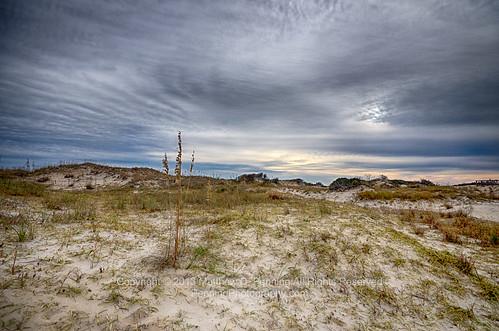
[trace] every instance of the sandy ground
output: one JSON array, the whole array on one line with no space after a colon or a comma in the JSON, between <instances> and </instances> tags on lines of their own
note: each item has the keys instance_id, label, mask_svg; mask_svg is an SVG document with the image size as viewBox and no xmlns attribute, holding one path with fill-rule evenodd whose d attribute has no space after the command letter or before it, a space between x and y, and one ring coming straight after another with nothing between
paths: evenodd
<instances>
[{"instance_id":1,"label":"sandy ground","mask_svg":"<svg viewBox=\"0 0 499 331\"><path fill-rule=\"evenodd\" d=\"M0 318L2 329L87 330L390 330L426 330L499 329L496 304L479 295L480 291L473 279L452 266L435 264L420 246L436 252L445 251L457 256L464 254L473 260L479 274L497 281L497 253L472 244L457 245L443 242L438 232L428 229L424 237L417 237L411 229L394 218L348 204L331 207L317 205L311 200L298 205L243 207L225 211L223 215L207 214L192 218L188 230L190 247L204 247L207 253L196 258L190 256L182 257L180 269L163 268L161 262L167 240L168 226L174 215L168 212L134 213L88 222L54 223L33 206L19 205L15 208L14 200L1 201L5 213L17 213L29 210L35 227L35 239L25 242L15 242L15 232L5 229L1 234L1 275Z\"/></svg>"},{"instance_id":2,"label":"sandy ground","mask_svg":"<svg viewBox=\"0 0 499 331\"><path fill-rule=\"evenodd\" d=\"M364 189L360 188L342 192L331 192L327 191L321 192L306 192L296 189L284 188L281 192L314 199L323 199L338 202L350 202L363 207L401 209L411 209L444 212L451 212L461 210L469 212L471 216L481 219L490 221L499 222L499 202L492 201L488 202L476 201L462 199L460 200L421 201L403 201L399 200L389 201L365 200L361 200L357 198L357 193Z\"/></svg>"}]
</instances>

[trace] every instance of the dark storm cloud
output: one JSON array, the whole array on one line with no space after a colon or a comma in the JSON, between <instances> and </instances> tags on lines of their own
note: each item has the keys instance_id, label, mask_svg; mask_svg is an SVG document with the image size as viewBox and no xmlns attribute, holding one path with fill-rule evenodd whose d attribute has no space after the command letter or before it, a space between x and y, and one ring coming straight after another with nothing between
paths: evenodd
<instances>
[{"instance_id":1,"label":"dark storm cloud","mask_svg":"<svg viewBox=\"0 0 499 331\"><path fill-rule=\"evenodd\" d=\"M484 141L483 137L464 139L460 138L440 140L435 137L429 137L409 138L401 137L397 139L387 139L383 138L373 139L365 138L335 139L330 146L336 146L337 150L359 154L368 154L382 156L415 156L426 157L449 156L499 156L499 146L495 140Z\"/></svg>"},{"instance_id":2,"label":"dark storm cloud","mask_svg":"<svg viewBox=\"0 0 499 331\"><path fill-rule=\"evenodd\" d=\"M211 164L222 172L279 168L270 159L283 156L286 169L307 170L305 154L321 155L321 171L343 167L423 171L468 170L499 171L499 97L499 5L497 1L448 0L398 1L156 1L75 1L35 0L29 1L3 1L0 5L0 130L2 163L15 162L30 157L47 160L84 159L119 162L154 162L163 150L173 152L176 129L183 129L188 147L195 147L205 159L204 171ZM395 158L400 161L387 164L383 158ZM336 157L342 158L341 162L330 161ZM369 161L355 161L368 156Z\"/></svg>"},{"instance_id":3,"label":"dark storm cloud","mask_svg":"<svg viewBox=\"0 0 499 331\"><path fill-rule=\"evenodd\" d=\"M470 124L487 125L491 124L499 125L499 71L492 72L491 77L481 78L471 81L439 82L429 82L421 84L405 91L400 91L399 96L386 103L389 114L386 118L388 122L404 125L422 125L427 126L448 124L449 125Z\"/></svg>"}]
</instances>

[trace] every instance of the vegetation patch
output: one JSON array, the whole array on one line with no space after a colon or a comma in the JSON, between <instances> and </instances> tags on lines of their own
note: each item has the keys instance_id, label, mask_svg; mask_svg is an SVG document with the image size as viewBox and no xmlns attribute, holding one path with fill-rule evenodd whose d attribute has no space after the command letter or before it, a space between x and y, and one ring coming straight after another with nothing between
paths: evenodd
<instances>
[{"instance_id":1,"label":"vegetation patch","mask_svg":"<svg viewBox=\"0 0 499 331\"><path fill-rule=\"evenodd\" d=\"M478 240L482 246L495 246L499 245L499 223L479 220L470 216L466 213L462 211L451 213L440 213L425 211L406 210L400 212L399 217L402 222L409 223L420 223L427 224L430 228L438 230L443 234L443 240L454 243L462 243L461 237L466 237Z\"/></svg>"},{"instance_id":2,"label":"vegetation patch","mask_svg":"<svg viewBox=\"0 0 499 331\"><path fill-rule=\"evenodd\" d=\"M0 177L0 194L4 195L17 196L26 196L41 197L46 194L46 189L43 185L25 180Z\"/></svg>"}]
</instances>

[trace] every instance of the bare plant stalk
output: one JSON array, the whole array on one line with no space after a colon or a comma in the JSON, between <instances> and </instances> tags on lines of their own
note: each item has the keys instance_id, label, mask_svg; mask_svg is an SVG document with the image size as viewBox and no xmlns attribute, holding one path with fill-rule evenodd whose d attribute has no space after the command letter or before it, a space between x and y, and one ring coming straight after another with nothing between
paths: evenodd
<instances>
[{"instance_id":1,"label":"bare plant stalk","mask_svg":"<svg viewBox=\"0 0 499 331\"><path fill-rule=\"evenodd\" d=\"M165 259L167 262L170 257L172 242L173 231L172 230L172 221L169 217L168 232L168 236L169 234L168 241L168 245L165 253ZM165 152L164 157L162 160L163 171L166 175L168 179L169 176L169 167L167 155Z\"/></svg>"},{"instance_id":2,"label":"bare plant stalk","mask_svg":"<svg viewBox=\"0 0 499 331\"><path fill-rule=\"evenodd\" d=\"M11 269L11 273L14 274L15 274L15 267L17 255L17 247L14 252L13 261L13 263Z\"/></svg>"},{"instance_id":3,"label":"bare plant stalk","mask_svg":"<svg viewBox=\"0 0 499 331\"><path fill-rule=\"evenodd\" d=\"M182 194L181 180L182 162L182 148L181 133L179 130L178 135L178 147L175 172L176 176L177 191L176 202L176 213L175 234L174 251L173 256L173 260L172 264L175 269L176 263L179 252L179 245L181 238L180 238L182 222L181 214Z\"/></svg>"},{"instance_id":4,"label":"bare plant stalk","mask_svg":"<svg viewBox=\"0 0 499 331\"><path fill-rule=\"evenodd\" d=\"M173 232L173 222L172 218L169 218L168 231L169 236L168 239L168 245L166 251L166 257L165 261L168 261L170 257L172 244Z\"/></svg>"},{"instance_id":5,"label":"bare plant stalk","mask_svg":"<svg viewBox=\"0 0 499 331\"><path fill-rule=\"evenodd\" d=\"M208 177L207 188L207 201L209 202L211 199L211 192L212 190L211 179L212 178Z\"/></svg>"}]
</instances>

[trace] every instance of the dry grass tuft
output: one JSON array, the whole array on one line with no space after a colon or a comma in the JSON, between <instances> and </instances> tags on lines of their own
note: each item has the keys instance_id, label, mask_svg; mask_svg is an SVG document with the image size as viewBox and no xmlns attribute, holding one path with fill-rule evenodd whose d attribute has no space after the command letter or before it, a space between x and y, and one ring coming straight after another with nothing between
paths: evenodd
<instances>
[{"instance_id":1,"label":"dry grass tuft","mask_svg":"<svg viewBox=\"0 0 499 331\"><path fill-rule=\"evenodd\" d=\"M278 192L269 192L268 195L269 199L272 200L283 200L285 199L284 195Z\"/></svg>"}]
</instances>

